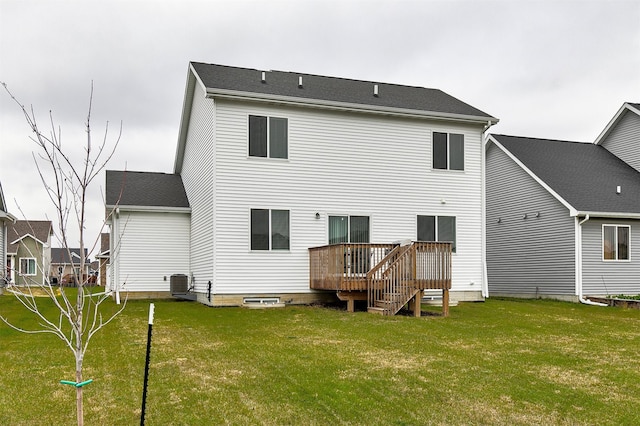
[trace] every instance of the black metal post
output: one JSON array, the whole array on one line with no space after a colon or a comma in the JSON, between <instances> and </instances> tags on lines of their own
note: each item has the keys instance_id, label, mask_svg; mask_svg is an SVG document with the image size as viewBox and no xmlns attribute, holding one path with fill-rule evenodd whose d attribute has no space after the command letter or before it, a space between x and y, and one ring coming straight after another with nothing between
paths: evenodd
<instances>
[{"instance_id":1,"label":"black metal post","mask_svg":"<svg viewBox=\"0 0 640 426\"><path fill-rule=\"evenodd\" d=\"M148 332L148 336L146 354L145 368L143 390L142 401L141 416L141 420L140 425L144 426L146 403L146 396L147 392L148 378L150 359L150 355L152 335L152 331L154 311L154 305L155 304L151 303L149 313Z\"/></svg>"}]
</instances>

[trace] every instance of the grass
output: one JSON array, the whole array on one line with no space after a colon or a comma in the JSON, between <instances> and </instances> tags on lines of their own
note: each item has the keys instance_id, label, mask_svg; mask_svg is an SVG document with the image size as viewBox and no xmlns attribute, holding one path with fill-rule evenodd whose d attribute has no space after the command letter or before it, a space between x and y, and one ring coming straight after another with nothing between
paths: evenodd
<instances>
[{"instance_id":1,"label":"grass","mask_svg":"<svg viewBox=\"0 0 640 426\"><path fill-rule=\"evenodd\" d=\"M148 425L252 424L275 425L322 425L527 424L640 424L640 311L597 307L551 301L488 300L484 303L464 303L452 308L450 317L390 317L318 307L287 307L283 309L255 310L236 308L209 308L193 302L156 301L146 419ZM74 424L75 415L74 389L58 383L61 379L73 379L73 360L70 352L53 336L20 334L0 323L0 424L23 425ZM147 332L148 302L131 301L122 316L96 336L86 357L86 378L95 380L85 388L86 424L127 425L139 423ZM11 296L0 296L0 312L24 325L34 323Z\"/></svg>"}]
</instances>

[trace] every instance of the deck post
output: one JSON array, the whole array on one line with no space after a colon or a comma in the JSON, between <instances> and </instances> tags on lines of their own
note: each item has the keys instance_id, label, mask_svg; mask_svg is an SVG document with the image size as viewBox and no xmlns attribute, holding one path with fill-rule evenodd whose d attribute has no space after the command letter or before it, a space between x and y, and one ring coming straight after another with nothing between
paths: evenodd
<instances>
[{"instance_id":1,"label":"deck post","mask_svg":"<svg viewBox=\"0 0 640 426\"><path fill-rule=\"evenodd\" d=\"M447 289L443 289L442 302L442 308L443 316L447 317L449 314L449 290Z\"/></svg>"},{"instance_id":2,"label":"deck post","mask_svg":"<svg viewBox=\"0 0 640 426\"><path fill-rule=\"evenodd\" d=\"M348 300L347 298L347 311L351 313L355 312L355 302L353 298L349 298Z\"/></svg>"},{"instance_id":3,"label":"deck post","mask_svg":"<svg viewBox=\"0 0 640 426\"><path fill-rule=\"evenodd\" d=\"M421 290L415 293L413 307L414 305L414 317L420 317L421 315L421 302L423 291Z\"/></svg>"}]
</instances>

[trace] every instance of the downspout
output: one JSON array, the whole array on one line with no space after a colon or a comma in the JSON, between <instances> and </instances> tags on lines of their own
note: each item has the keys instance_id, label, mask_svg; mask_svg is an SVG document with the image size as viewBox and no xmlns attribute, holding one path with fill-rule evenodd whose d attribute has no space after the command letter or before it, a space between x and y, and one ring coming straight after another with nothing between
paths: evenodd
<instances>
[{"instance_id":1,"label":"downspout","mask_svg":"<svg viewBox=\"0 0 640 426\"><path fill-rule=\"evenodd\" d=\"M576 217L576 254L577 252L576 261L576 284L578 296L578 299L580 303L588 305L605 307L609 305L602 303L594 302L588 299L584 298L583 294L582 271L582 225L590 219L590 217L588 213L582 221L578 221L578 217Z\"/></svg>"},{"instance_id":2,"label":"downspout","mask_svg":"<svg viewBox=\"0 0 640 426\"><path fill-rule=\"evenodd\" d=\"M112 257L112 263L114 266L111 273L115 273L115 279L113 283L115 284L116 300L116 304L119 305L121 304L120 295L120 272L119 261L113 261L114 257ZM119 218L120 210L117 206L115 213L113 217L115 232L111 232L117 236L117 241L120 241ZM114 256L115 250L115 242L113 242L114 251L110 252L110 256Z\"/></svg>"},{"instance_id":3,"label":"downspout","mask_svg":"<svg viewBox=\"0 0 640 426\"><path fill-rule=\"evenodd\" d=\"M489 298L487 261L486 256L486 147L487 139L485 134L495 123L489 120L482 131L482 138L483 140L481 158L481 210L482 208L481 217L481 246L482 278L481 289L482 297Z\"/></svg>"}]
</instances>

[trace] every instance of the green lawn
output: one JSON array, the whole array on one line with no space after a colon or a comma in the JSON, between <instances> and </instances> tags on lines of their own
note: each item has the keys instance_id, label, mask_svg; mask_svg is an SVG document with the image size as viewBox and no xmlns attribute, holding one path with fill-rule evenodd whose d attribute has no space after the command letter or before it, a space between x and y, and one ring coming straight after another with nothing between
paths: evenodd
<instances>
[{"instance_id":1,"label":"green lawn","mask_svg":"<svg viewBox=\"0 0 640 426\"><path fill-rule=\"evenodd\" d=\"M255 310L236 308L209 308L194 302L156 301L146 420L147 425L288 424L314 425L535 424L640 424L640 310L605 308L550 301L489 300L484 303L465 303L452 308L448 318L433 315L420 318L405 316L387 317L320 307L287 307L283 309ZM21 334L0 323L0 425L42 425L75 424L75 389L58 383L62 379L73 380L73 360L70 352L54 336ZM131 301L123 314L95 337L87 355L85 379L95 379L85 390L85 420L92 425L131 425L139 423L147 332L148 302ZM0 296L0 312L26 325L33 322L10 295Z\"/></svg>"}]
</instances>

